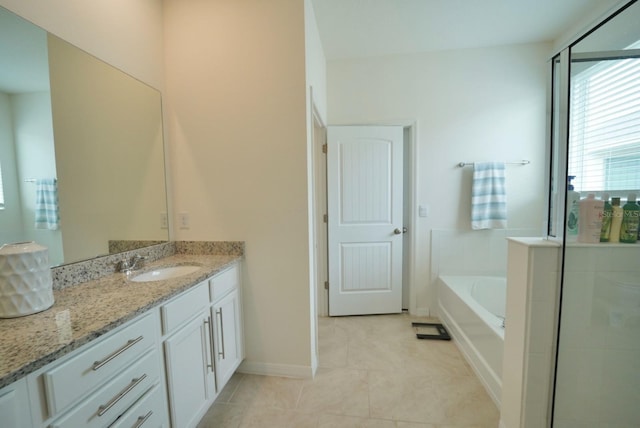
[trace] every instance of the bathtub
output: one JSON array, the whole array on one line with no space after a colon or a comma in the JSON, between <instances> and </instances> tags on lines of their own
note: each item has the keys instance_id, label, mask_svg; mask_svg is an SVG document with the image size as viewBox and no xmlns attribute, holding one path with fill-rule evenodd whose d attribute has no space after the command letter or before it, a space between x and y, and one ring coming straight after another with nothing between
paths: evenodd
<instances>
[{"instance_id":1,"label":"bathtub","mask_svg":"<svg viewBox=\"0 0 640 428\"><path fill-rule=\"evenodd\" d=\"M506 277L442 275L438 279L437 284L439 317L459 348L482 382L499 409L500 409L502 378L502 365L504 345L504 325L509 321L504 319L506 302Z\"/></svg>"}]
</instances>

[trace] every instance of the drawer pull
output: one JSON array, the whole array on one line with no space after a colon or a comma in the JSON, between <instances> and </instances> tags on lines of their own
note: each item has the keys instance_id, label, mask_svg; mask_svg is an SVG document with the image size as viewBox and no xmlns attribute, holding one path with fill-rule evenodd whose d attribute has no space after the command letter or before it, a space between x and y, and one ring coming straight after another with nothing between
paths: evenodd
<instances>
[{"instance_id":1,"label":"drawer pull","mask_svg":"<svg viewBox=\"0 0 640 428\"><path fill-rule=\"evenodd\" d=\"M214 354L215 356L213 349L213 326L211 318L211 316L207 316L209 317L204 321L205 325L207 325L207 332L209 336L211 362L211 364L210 365L207 361L207 368L210 368L213 373L214 371Z\"/></svg>"},{"instance_id":2,"label":"drawer pull","mask_svg":"<svg viewBox=\"0 0 640 428\"><path fill-rule=\"evenodd\" d=\"M119 349L115 351L104 359L100 361L95 361L92 367L94 371L99 369L112 360L143 339L142 335L135 339L131 339L123 346Z\"/></svg>"},{"instance_id":3,"label":"drawer pull","mask_svg":"<svg viewBox=\"0 0 640 428\"><path fill-rule=\"evenodd\" d=\"M154 412L150 410L146 415L138 417L137 421L136 422L132 427L133 428L138 428L142 426L151 416L153 413Z\"/></svg>"},{"instance_id":4,"label":"drawer pull","mask_svg":"<svg viewBox=\"0 0 640 428\"><path fill-rule=\"evenodd\" d=\"M134 378L128 386L123 389L123 390L105 404L98 407L98 417L103 415L120 400L127 394L143 381L148 375L144 374L138 378Z\"/></svg>"},{"instance_id":5,"label":"drawer pull","mask_svg":"<svg viewBox=\"0 0 640 428\"><path fill-rule=\"evenodd\" d=\"M221 343L219 347L220 351L218 353L219 357L220 355L222 359L225 359L224 336L223 318L222 315L222 308L220 308L219 311L216 311L216 314L219 315L220 325L220 333Z\"/></svg>"}]
</instances>

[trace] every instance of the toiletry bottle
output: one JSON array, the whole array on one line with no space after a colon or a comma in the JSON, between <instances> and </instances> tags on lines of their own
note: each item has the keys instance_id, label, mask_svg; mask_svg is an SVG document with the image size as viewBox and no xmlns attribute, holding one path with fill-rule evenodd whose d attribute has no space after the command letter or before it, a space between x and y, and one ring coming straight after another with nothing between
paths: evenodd
<instances>
[{"instance_id":1,"label":"toiletry bottle","mask_svg":"<svg viewBox=\"0 0 640 428\"><path fill-rule=\"evenodd\" d=\"M602 198L604 205L602 223L600 238L600 242L608 242L610 234L611 228L612 215L613 215L611 202L610 204L609 199L609 193L603 193Z\"/></svg>"},{"instance_id":2,"label":"toiletry bottle","mask_svg":"<svg viewBox=\"0 0 640 428\"><path fill-rule=\"evenodd\" d=\"M623 215L620 233L620 242L629 243L635 243L637 240L638 228L640 220L640 208L636 203L636 194L629 194L627 202L623 207Z\"/></svg>"},{"instance_id":3,"label":"toiletry bottle","mask_svg":"<svg viewBox=\"0 0 640 428\"><path fill-rule=\"evenodd\" d=\"M579 213L579 209L580 193L574 190L574 186L570 183L576 176L568 176L567 185L567 193L566 210L567 222L566 226L567 230L567 235L572 235L574 236L578 234Z\"/></svg>"},{"instance_id":4,"label":"toiletry bottle","mask_svg":"<svg viewBox=\"0 0 640 428\"><path fill-rule=\"evenodd\" d=\"M610 234L609 238L609 242L614 243L619 242L619 238L620 234L621 224L623 216L623 210L620 204L620 197L612 197L612 218Z\"/></svg>"},{"instance_id":5,"label":"toiletry bottle","mask_svg":"<svg viewBox=\"0 0 640 428\"><path fill-rule=\"evenodd\" d=\"M599 243L602 226L602 220L604 208L604 201L596 199L594 193L589 193L587 197L579 201L579 219L578 226L579 230L578 237L578 241L584 243Z\"/></svg>"}]
</instances>

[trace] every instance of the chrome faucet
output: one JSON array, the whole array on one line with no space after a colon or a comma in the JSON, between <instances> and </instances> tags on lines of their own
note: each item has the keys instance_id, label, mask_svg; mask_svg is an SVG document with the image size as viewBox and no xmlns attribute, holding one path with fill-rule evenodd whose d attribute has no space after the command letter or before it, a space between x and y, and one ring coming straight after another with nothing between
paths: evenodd
<instances>
[{"instance_id":1,"label":"chrome faucet","mask_svg":"<svg viewBox=\"0 0 640 428\"><path fill-rule=\"evenodd\" d=\"M144 262L149 256L143 256L139 254L135 254L130 260L124 259L117 263L116 269L122 273L129 274L136 270L140 269L144 266Z\"/></svg>"}]
</instances>

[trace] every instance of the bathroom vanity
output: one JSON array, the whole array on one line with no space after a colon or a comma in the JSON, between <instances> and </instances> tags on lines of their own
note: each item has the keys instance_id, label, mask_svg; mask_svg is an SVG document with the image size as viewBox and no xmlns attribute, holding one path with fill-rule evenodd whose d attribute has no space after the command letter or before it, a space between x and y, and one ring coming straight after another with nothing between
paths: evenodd
<instances>
[{"instance_id":1,"label":"bathroom vanity","mask_svg":"<svg viewBox=\"0 0 640 428\"><path fill-rule=\"evenodd\" d=\"M49 310L26 317L0 320L0 420L3 426L20 427L88 427L195 426L221 391L243 359L243 339L240 274L242 255L222 255L174 254L152 263L141 271L168 266L192 265L200 267L197 271L170 278L141 282L132 281L135 276L118 273L55 291L55 305Z\"/></svg>"}]
</instances>

